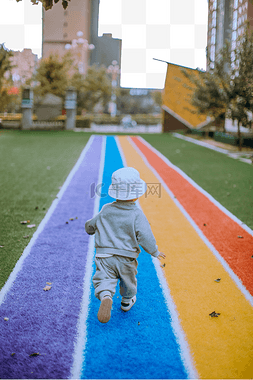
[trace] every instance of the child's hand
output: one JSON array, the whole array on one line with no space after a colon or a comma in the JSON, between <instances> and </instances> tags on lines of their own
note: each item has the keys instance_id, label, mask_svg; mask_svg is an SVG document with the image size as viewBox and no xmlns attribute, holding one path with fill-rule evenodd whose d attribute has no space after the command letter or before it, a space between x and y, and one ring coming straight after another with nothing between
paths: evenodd
<instances>
[{"instance_id":1,"label":"child's hand","mask_svg":"<svg viewBox=\"0 0 253 380\"><path fill-rule=\"evenodd\" d=\"M163 252L159 252L159 255L157 257L160 261L162 258L166 258L166 256Z\"/></svg>"},{"instance_id":2,"label":"child's hand","mask_svg":"<svg viewBox=\"0 0 253 380\"><path fill-rule=\"evenodd\" d=\"M95 233L95 229L91 226L85 225L85 229L87 233L87 234L92 235Z\"/></svg>"}]
</instances>

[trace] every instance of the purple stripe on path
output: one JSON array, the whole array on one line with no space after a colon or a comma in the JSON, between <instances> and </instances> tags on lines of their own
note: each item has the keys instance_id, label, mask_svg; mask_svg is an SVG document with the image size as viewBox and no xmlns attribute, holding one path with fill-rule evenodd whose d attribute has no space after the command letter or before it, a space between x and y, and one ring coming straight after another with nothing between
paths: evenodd
<instances>
[{"instance_id":1,"label":"purple stripe on path","mask_svg":"<svg viewBox=\"0 0 253 380\"><path fill-rule=\"evenodd\" d=\"M94 199L90 199L90 183L98 183L99 168L100 164L102 141L102 136L95 136L81 163L46 224L31 248L30 254L25 258L22 268L17 274L16 278L6 295L0 309L0 378L31 379L64 379L69 377L73 359L73 355L77 324L80 310L80 305L83 295L83 285L86 269L87 252L89 243L89 237L84 231L85 221L93 216L94 208ZM43 290L47 282L52 283L52 288L48 291ZM28 356L34 353L39 353L39 356ZM69 218L75 218L71 222ZM10 318L6 322L4 318Z\"/></svg>"}]
</instances>

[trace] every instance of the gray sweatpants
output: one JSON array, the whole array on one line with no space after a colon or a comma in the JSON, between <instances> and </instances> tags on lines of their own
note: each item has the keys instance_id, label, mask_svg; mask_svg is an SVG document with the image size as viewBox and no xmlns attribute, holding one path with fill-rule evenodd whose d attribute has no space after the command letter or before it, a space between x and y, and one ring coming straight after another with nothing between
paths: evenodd
<instances>
[{"instance_id":1,"label":"gray sweatpants","mask_svg":"<svg viewBox=\"0 0 253 380\"><path fill-rule=\"evenodd\" d=\"M95 275L93 277L93 283L95 290L95 295L98 299L102 300L104 296L108 295L112 298L115 293L118 280L120 280L120 293L124 302L124 299L128 300L135 296L137 292L137 281L136 277L138 264L137 260L132 258L121 256L114 255L106 258L101 258L95 257L96 269Z\"/></svg>"}]
</instances>

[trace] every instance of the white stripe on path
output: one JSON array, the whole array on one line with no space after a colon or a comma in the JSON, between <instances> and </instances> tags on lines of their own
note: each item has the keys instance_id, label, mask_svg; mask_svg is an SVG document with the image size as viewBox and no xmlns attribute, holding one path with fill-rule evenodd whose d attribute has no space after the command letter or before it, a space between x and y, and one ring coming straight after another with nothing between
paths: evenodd
<instances>
[{"instance_id":1,"label":"white stripe on path","mask_svg":"<svg viewBox=\"0 0 253 380\"><path fill-rule=\"evenodd\" d=\"M73 357L74 358L72 367L70 379L80 379L83 360L83 352L87 342L87 320L88 316L91 291L92 267L94 256L95 247L94 242L94 235L90 235L89 242L87 257L86 271L84 279L83 288L83 295L81 304L81 308L78 321L76 342ZM107 137L103 136L101 155L100 168L99 166L98 184L102 182L103 173L105 157L106 138ZM97 214L99 210L100 197L96 193L93 216Z\"/></svg>"}]
</instances>

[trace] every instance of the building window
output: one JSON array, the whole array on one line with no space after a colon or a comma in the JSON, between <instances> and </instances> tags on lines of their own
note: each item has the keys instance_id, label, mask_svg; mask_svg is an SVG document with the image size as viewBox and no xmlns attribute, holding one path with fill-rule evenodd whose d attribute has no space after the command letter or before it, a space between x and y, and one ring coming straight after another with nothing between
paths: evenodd
<instances>
[{"instance_id":1,"label":"building window","mask_svg":"<svg viewBox=\"0 0 253 380\"><path fill-rule=\"evenodd\" d=\"M215 45L213 44L215 44L216 30L217 29L213 28L211 34L211 44Z\"/></svg>"},{"instance_id":2,"label":"building window","mask_svg":"<svg viewBox=\"0 0 253 380\"><path fill-rule=\"evenodd\" d=\"M238 15L237 11L234 11L233 14L233 30L236 30L237 28L237 19Z\"/></svg>"},{"instance_id":3,"label":"building window","mask_svg":"<svg viewBox=\"0 0 253 380\"><path fill-rule=\"evenodd\" d=\"M213 9L217 9L217 0L214 0L213 3Z\"/></svg>"},{"instance_id":4,"label":"building window","mask_svg":"<svg viewBox=\"0 0 253 380\"><path fill-rule=\"evenodd\" d=\"M236 9L238 6L238 0L234 0L234 8Z\"/></svg>"},{"instance_id":5,"label":"building window","mask_svg":"<svg viewBox=\"0 0 253 380\"><path fill-rule=\"evenodd\" d=\"M211 61L214 61L215 59L215 47L213 44L211 47L210 55Z\"/></svg>"},{"instance_id":6,"label":"building window","mask_svg":"<svg viewBox=\"0 0 253 380\"><path fill-rule=\"evenodd\" d=\"M214 11L212 15L212 27L216 27L216 11Z\"/></svg>"}]
</instances>

